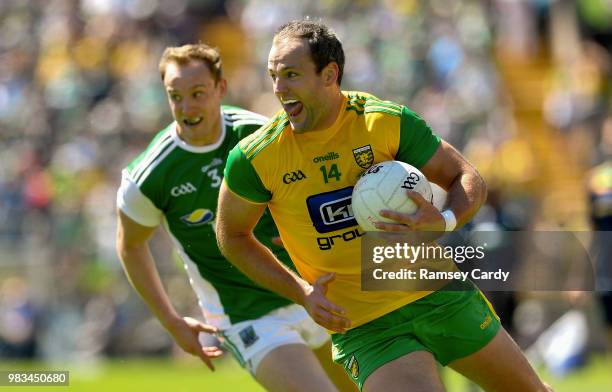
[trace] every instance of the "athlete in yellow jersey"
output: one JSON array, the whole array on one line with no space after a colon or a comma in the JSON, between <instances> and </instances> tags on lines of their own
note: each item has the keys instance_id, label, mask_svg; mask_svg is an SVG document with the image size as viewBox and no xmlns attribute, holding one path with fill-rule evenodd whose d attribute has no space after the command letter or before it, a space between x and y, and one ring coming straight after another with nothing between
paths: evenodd
<instances>
[{"instance_id":1,"label":"athlete in yellow jersey","mask_svg":"<svg viewBox=\"0 0 612 392\"><path fill-rule=\"evenodd\" d=\"M420 167L434 154L440 142L425 123L407 108L388 101L382 101L369 94L358 92L343 92L340 114L329 128L313 133L292 133L287 113L283 111L269 124L241 142L239 148L233 151L229 159L236 174L225 177L230 190L253 202L267 202L281 233L285 246L303 278L312 282L329 272L335 272L335 283L329 286L328 298L345 309L354 328L426 295L428 292L399 292L361 291L361 274L359 238L364 234L358 227L349 207L352 188L360 175L375 162L398 159ZM254 185L245 178L260 179Z\"/></svg>"},{"instance_id":2,"label":"athlete in yellow jersey","mask_svg":"<svg viewBox=\"0 0 612 392\"><path fill-rule=\"evenodd\" d=\"M352 188L363 171L375 163L392 159L405 161L419 168L431 180L448 190L450 209L442 213L416 193L407 194L418 204L418 211L411 215L388 211L382 214L398 223L376 223L379 228L388 231L444 231L466 223L475 213L485 199L486 187L478 173L456 150L433 134L424 121L404 106L381 100L366 93L342 92L340 88L344 62L343 46L326 26L309 21L287 23L277 31L269 57L268 66L274 90L284 109L271 122L244 140L230 152L220 194L217 224L219 246L228 259L255 281L303 305L316 321L333 332L334 360L342 364L360 388L369 391L444 391L434 361L452 367L489 391L542 391L546 389L511 338L501 327L496 315L478 290L455 282L449 284L463 291L412 292L365 292L360 288L360 232L349 207ZM251 231L268 205L286 248L302 277L297 276L276 259L272 253L255 239Z\"/></svg>"}]
</instances>

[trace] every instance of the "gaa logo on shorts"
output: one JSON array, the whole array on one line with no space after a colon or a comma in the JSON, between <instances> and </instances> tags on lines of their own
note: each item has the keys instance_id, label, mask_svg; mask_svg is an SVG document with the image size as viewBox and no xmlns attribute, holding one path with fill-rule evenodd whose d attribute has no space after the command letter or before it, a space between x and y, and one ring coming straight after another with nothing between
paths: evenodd
<instances>
[{"instance_id":1,"label":"gaa logo on shorts","mask_svg":"<svg viewBox=\"0 0 612 392\"><path fill-rule=\"evenodd\" d=\"M338 230L358 225L354 217L351 203L352 187L348 187L333 191L311 196L306 200L308 211L315 228L320 233L325 233Z\"/></svg>"}]
</instances>

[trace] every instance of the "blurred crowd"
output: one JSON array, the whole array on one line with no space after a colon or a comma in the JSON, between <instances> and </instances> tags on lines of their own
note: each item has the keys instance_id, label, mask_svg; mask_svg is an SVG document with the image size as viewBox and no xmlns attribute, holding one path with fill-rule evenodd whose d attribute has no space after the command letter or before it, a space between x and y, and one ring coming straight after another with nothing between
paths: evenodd
<instances>
[{"instance_id":1,"label":"blurred crowd","mask_svg":"<svg viewBox=\"0 0 612 392\"><path fill-rule=\"evenodd\" d=\"M202 40L220 48L229 85L226 101L270 116L279 109L265 67L273 30L286 21L307 15L331 25L342 40L347 57L343 88L372 92L379 97L404 103L425 118L435 131L462 151L478 166L490 185L490 199L473 224L477 228L517 230L540 226L589 229L591 216L609 216L612 191L609 168L612 151L612 3L604 0L563 1L407 0L354 1L344 0L292 1L268 0L2 0L0 8L0 357L40 358L54 360L94 360L105 355L167 354L173 350L171 341L130 288L115 253L115 194L122 168L171 118L156 65L164 48ZM155 250L168 261L159 267L175 304L185 314L199 314L182 268L164 236L159 235ZM595 215L588 202L589 193L603 196L603 208ZM598 189L587 189L589 169L599 165ZM517 297L507 298L511 318Z\"/></svg>"}]
</instances>

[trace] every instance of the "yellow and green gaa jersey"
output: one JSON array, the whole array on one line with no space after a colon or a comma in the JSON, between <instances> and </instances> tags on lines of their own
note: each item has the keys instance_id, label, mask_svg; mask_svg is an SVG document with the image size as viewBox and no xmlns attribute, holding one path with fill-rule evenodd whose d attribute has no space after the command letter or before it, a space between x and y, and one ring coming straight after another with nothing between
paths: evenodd
<instances>
[{"instance_id":1,"label":"yellow and green gaa jersey","mask_svg":"<svg viewBox=\"0 0 612 392\"><path fill-rule=\"evenodd\" d=\"M343 108L334 124L325 130L302 133L293 132L286 114L281 112L265 126L241 141L230 153L225 170L225 181L232 192L252 202L267 203L278 228L285 247L302 277L312 283L320 276L330 272L336 272L336 280L329 285L328 299L345 308L354 328L424 296L430 292L362 291L360 286L361 278L361 237L364 233L358 227L350 206L353 187L362 173L375 163L390 160L404 161L418 168L424 165L436 151L440 141L423 120L405 106L381 100L367 93L355 92L344 92Z\"/></svg>"}]
</instances>

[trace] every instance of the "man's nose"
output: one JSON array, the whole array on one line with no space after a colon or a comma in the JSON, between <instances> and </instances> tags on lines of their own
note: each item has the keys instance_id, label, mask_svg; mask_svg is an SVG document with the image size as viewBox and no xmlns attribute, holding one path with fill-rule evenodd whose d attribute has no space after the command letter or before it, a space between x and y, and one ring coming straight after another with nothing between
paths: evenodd
<instances>
[{"instance_id":1,"label":"man's nose","mask_svg":"<svg viewBox=\"0 0 612 392\"><path fill-rule=\"evenodd\" d=\"M192 101L188 99L186 99L181 102L181 109L184 114L191 114L191 110L192 112L194 108L194 105Z\"/></svg>"},{"instance_id":2,"label":"man's nose","mask_svg":"<svg viewBox=\"0 0 612 392\"><path fill-rule=\"evenodd\" d=\"M285 93L288 91L287 88L287 84L285 80L281 78L278 78L274 83L274 93L276 94L280 94Z\"/></svg>"}]
</instances>

